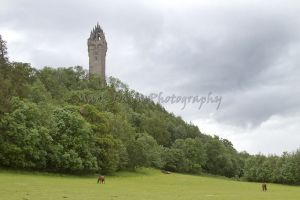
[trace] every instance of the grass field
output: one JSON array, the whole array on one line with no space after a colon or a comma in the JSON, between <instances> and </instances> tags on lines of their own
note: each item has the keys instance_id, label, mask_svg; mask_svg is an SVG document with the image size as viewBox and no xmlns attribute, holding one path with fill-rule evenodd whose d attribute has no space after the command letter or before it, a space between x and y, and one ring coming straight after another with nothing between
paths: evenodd
<instances>
[{"instance_id":1,"label":"grass field","mask_svg":"<svg viewBox=\"0 0 300 200\"><path fill-rule=\"evenodd\" d=\"M159 171L151 169L143 169L135 173L123 172L112 176L106 177L106 184L102 185L96 183L98 177L89 177L63 176L50 174L30 173L25 172L19 173L11 171L0 170L0 200L57 200L61 199L80 200L158 200L248 200L300 200L300 187L279 185L275 184L268 184L268 192L262 192L259 183L253 183L234 181L229 179L176 174L163 174Z\"/></svg>"}]
</instances>

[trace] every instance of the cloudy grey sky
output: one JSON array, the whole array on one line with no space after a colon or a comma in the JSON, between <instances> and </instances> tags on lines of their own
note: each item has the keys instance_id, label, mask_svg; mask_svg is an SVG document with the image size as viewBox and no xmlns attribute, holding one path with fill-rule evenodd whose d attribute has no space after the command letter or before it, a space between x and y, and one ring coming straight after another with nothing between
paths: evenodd
<instances>
[{"instance_id":1,"label":"cloudy grey sky","mask_svg":"<svg viewBox=\"0 0 300 200\"><path fill-rule=\"evenodd\" d=\"M162 92L162 96L172 95L181 96L207 96L210 91L213 96L222 96L222 102L218 111L215 104L204 104L199 111L197 104L189 104L182 110L183 104L162 104L170 111L198 125L201 131L210 134L215 134L231 140L237 149L255 153L261 152L265 154L274 153L279 154L284 151L293 151L300 147L300 2L296 0L238 0L201 0L153 0L149 1L133 0L39 0L0 0L0 33L8 43L10 60L30 62L33 67L40 68L44 66L61 67L80 65L88 69L87 40L91 29L98 20L105 32L108 43L107 74L120 79L134 89L146 94Z\"/></svg>"}]
</instances>

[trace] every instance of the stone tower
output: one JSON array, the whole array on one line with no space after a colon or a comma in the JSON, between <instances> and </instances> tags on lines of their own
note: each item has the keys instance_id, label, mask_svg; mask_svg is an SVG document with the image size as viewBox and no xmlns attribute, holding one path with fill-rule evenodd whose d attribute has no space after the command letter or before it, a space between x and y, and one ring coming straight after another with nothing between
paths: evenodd
<instances>
[{"instance_id":1,"label":"stone tower","mask_svg":"<svg viewBox=\"0 0 300 200\"><path fill-rule=\"evenodd\" d=\"M99 24L97 22L97 24L92 30L90 34L90 36L87 43L88 43L89 66L89 71L90 75L93 74L99 76L102 80L104 84L105 82L105 63L107 48L107 44L104 33Z\"/></svg>"}]
</instances>

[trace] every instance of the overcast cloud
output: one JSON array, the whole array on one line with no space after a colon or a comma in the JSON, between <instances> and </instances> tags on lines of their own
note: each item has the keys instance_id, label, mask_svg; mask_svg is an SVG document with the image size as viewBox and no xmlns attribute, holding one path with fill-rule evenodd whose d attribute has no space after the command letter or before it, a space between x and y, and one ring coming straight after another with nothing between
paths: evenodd
<instances>
[{"instance_id":1,"label":"overcast cloud","mask_svg":"<svg viewBox=\"0 0 300 200\"><path fill-rule=\"evenodd\" d=\"M191 104L182 109L182 104L162 104L170 111L198 125L201 131L210 134L214 134L230 139L238 150L245 150L251 153L274 153L279 154L284 151L293 151L300 147L300 24L300 3L296 0L275 1L277 0L203 1L186 0L150 1L130 0L126 1L92 0L73 1L59 0L36 1L32 0L0 0L0 33L8 43L10 60L30 62L33 67L40 68L44 66L61 67L80 65L88 70L87 39L91 29L98 21L104 30L108 41L107 74L119 78L133 88L147 95L153 92L163 92L164 95L205 96L210 92L223 97L219 110L212 104L206 104L199 110L197 105Z\"/></svg>"}]
</instances>

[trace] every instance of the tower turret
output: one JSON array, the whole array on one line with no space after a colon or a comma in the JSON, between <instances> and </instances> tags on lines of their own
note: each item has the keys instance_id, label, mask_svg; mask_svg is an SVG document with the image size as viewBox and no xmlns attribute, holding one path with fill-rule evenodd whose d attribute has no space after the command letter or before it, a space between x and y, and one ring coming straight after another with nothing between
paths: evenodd
<instances>
[{"instance_id":1,"label":"tower turret","mask_svg":"<svg viewBox=\"0 0 300 200\"><path fill-rule=\"evenodd\" d=\"M105 82L105 63L107 48L107 44L104 33L99 24L97 22L97 24L92 30L88 39L88 45L89 65L89 71L90 75L93 74L99 76L102 80L104 84Z\"/></svg>"}]
</instances>

